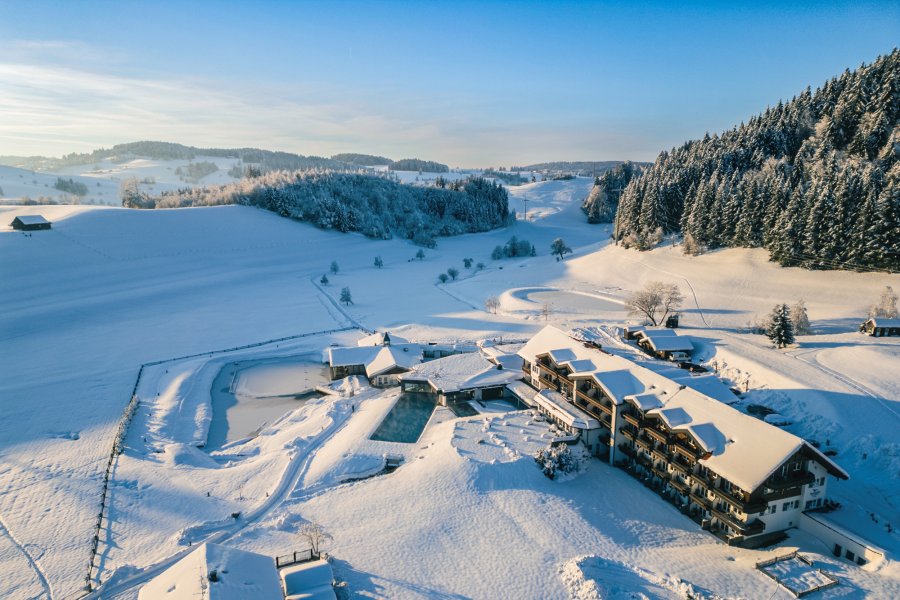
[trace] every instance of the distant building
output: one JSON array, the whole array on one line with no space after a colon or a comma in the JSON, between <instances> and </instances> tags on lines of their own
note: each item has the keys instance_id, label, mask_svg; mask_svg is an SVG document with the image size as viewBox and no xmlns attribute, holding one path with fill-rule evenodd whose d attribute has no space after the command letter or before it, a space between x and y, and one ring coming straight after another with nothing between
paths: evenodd
<instances>
[{"instance_id":1,"label":"distant building","mask_svg":"<svg viewBox=\"0 0 900 600\"><path fill-rule=\"evenodd\" d=\"M634 331L632 335L637 341L637 345L656 358L678 362L690 360L694 349L692 343L688 338L679 336L673 329L661 329L643 328L639 331Z\"/></svg>"},{"instance_id":2,"label":"distant building","mask_svg":"<svg viewBox=\"0 0 900 600\"><path fill-rule=\"evenodd\" d=\"M42 215L19 215L12 221L11 226L16 230L27 231L51 229L51 222L47 221Z\"/></svg>"},{"instance_id":3,"label":"distant building","mask_svg":"<svg viewBox=\"0 0 900 600\"><path fill-rule=\"evenodd\" d=\"M900 319L896 318L882 318L871 318L864 322L862 329L865 333L875 337L892 336L896 336L900 335Z\"/></svg>"}]
</instances>

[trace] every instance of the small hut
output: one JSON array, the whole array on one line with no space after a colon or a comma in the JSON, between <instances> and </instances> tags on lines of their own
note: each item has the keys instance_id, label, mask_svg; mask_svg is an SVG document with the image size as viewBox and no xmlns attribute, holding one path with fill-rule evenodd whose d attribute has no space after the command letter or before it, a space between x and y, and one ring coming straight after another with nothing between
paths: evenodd
<instances>
[{"instance_id":1,"label":"small hut","mask_svg":"<svg viewBox=\"0 0 900 600\"><path fill-rule=\"evenodd\" d=\"M874 337L893 336L900 336L900 319L896 318L879 318L871 318L864 322L862 329L864 332Z\"/></svg>"},{"instance_id":2,"label":"small hut","mask_svg":"<svg viewBox=\"0 0 900 600\"><path fill-rule=\"evenodd\" d=\"M15 230L27 231L51 229L51 222L47 221L42 215L22 215L17 217L12 221L11 225Z\"/></svg>"}]
</instances>

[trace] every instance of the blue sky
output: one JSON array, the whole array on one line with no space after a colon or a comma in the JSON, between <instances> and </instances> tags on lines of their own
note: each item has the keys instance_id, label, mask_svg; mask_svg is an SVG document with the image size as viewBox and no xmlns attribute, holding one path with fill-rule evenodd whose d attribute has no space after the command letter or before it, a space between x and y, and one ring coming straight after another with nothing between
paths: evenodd
<instances>
[{"instance_id":1,"label":"blue sky","mask_svg":"<svg viewBox=\"0 0 900 600\"><path fill-rule=\"evenodd\" d=\"M459 166L500 166L550 160L652 159L662 150L704 133L724 130L773 104L900 46L900 2L685 3L553 2L154 2L0 2L0 116L0 154L62 154L146 138L204 146L254 146L317 155L351 152L424 157Z\"/></svg>"}]
</instances>

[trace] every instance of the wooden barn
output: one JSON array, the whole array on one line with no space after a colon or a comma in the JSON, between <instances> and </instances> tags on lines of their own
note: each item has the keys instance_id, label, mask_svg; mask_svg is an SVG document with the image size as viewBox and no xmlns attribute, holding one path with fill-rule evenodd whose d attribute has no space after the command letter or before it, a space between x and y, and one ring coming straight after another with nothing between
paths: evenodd
<instances>
[{"instance_id":1,"label":"wooden barn","mask_svg":"<svg viewBox=\"0 0 900 600\"><path fill-rule=\"evenodd\" d=\"M51 229L51 222L47 221L42 215L22 215L17 217L12 221L11 226L16 230L27 231Z\"/></svg>"},{"instance_id":2,"label":"wooden barn","mask_svg":"<svg viewBox=\"0 0 900 600\"><path fill-rule=\"evenodd\" d=\"M900 319L896 318L882 318L870 318L864 323L861 329L866 333L874 337L893 336L900 336Z\"/></svg>"}]
</instances>

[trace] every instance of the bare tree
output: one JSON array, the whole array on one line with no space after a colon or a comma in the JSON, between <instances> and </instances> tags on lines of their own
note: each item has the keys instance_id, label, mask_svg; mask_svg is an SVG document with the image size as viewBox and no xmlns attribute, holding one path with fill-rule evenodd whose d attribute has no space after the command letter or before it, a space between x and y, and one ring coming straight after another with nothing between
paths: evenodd
<instances>
[{"instance_id":1,"label":"bare tree","mask_svg":"<svg viewBox=\"0 0 900 600\"><path fill-rule=\"evenodd\" d=\"M500 306L500 302L497 296L489 296L485 301L485 307L490 313L496 314Z\"/></svg>"},{"instance_id":2,"label":"bare tree","mask_svg":"<svg viewBox=\"0 0 900 600\"><path fill-rule=\"evenodd\" d=\"M331 535L327 533L321 525L317 523L308 522L301 525L298 531L299 536L309 545L310 549L314 555L320 556L320 548L325 542L334 539Z\"/></svg>"},{"instance_id":3,"label":"bare tree","mask_svg":"<svg viewBox=\"0 0 900 600\"><path fill-rule=\"evenodd\" d=\"M869 311L869 317L896 318L898 315L898 296L893 290L891 286L886 286L883 291L878 304L872 306Z\"/></svg>"},{"instance_id":4,"label":"bare tree","mask_svg":"<svg viewBox=\"0 0 900 600\"><path fill-rule=\"evenodd\" d=\"M676 310L682 303L684 299L677 285L673 284L667 284L658 281L654 281L647 284L643 289L632 294L626 301L626 306L629 310L629 315L643 316L654 325L664 321L668 315ZM662 310L662 314L657 320L657 314Z\"/></svg>"},{"instance_id":5,"label":"bare tree","mask_svg":"<svg viewBox=\"0 0 900 600\"><path fill-rule=\"evenodd\" d=\"M548 321L553 312L553 308L551 303L547 302L542 305L540 313L544 320Z\"/></svg>"},{"instance_id":6,"label":"bare tree","mask_svg":"<svg viewBox=\"0 0 900 600\"><path fill-rule=\"evenodd\" d=\"M811 328L805 302L801 297L790 309L791 319L795 335L809 335L811 332Z\"/></svg>"}]
</instances>

